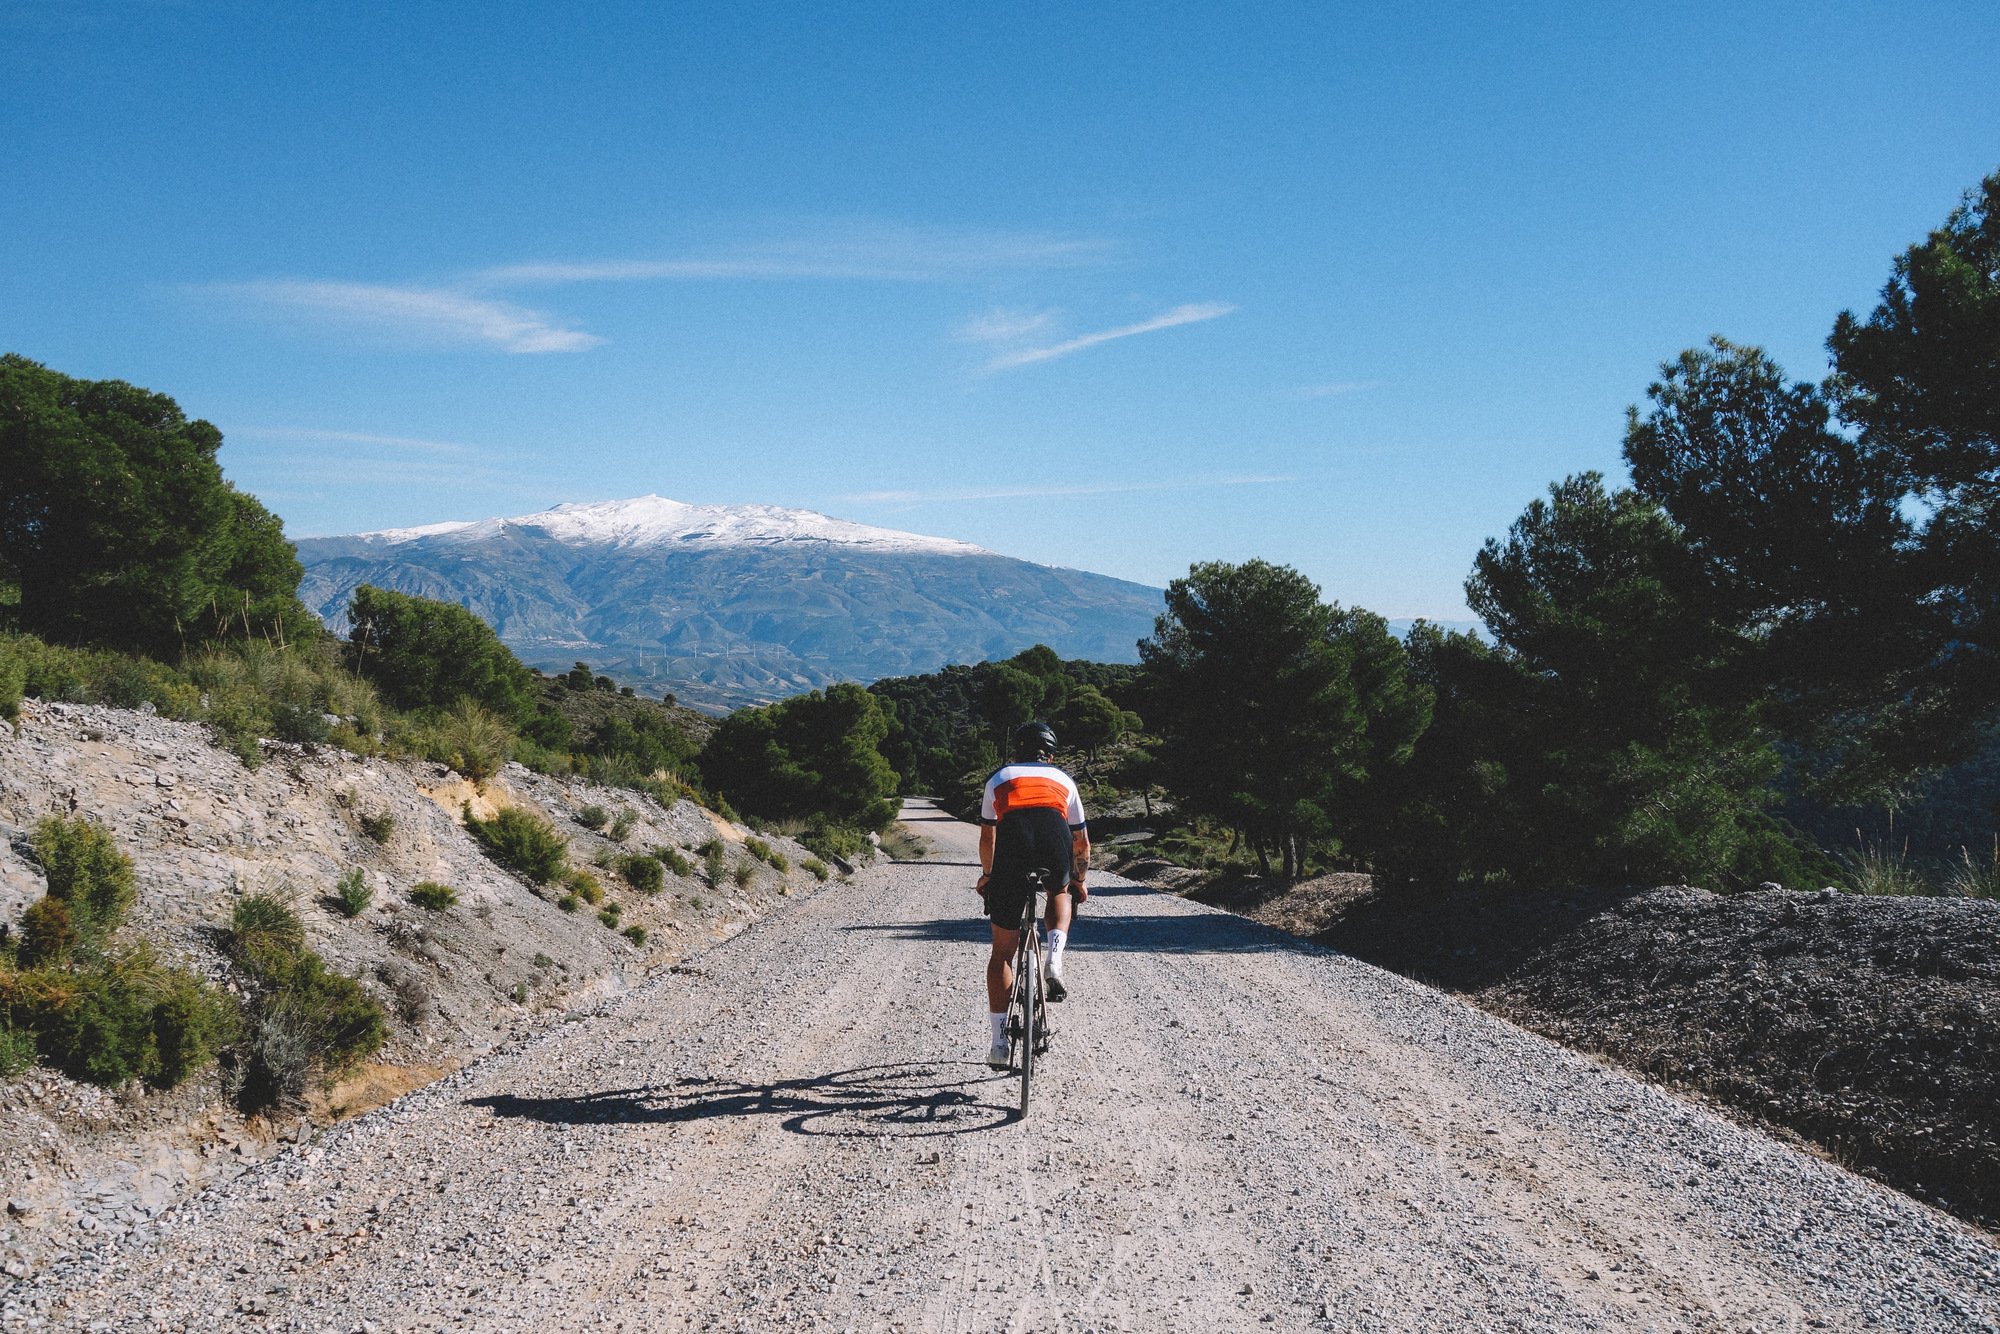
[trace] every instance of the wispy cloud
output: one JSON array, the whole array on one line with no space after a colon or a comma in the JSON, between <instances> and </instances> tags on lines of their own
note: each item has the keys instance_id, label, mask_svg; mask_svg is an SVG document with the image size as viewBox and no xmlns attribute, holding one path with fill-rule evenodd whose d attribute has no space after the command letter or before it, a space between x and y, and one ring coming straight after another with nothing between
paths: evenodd
<instances>
[{"instance_id":1,"label":"wispy cloud","mask_svg":"<svg viewBox=\"0 0 2000 1334\"><path fill-rule=\"evenodd\" d=\"M1181 305L1145 321L1076 337L1053 345L1025 349L1001 355L988 363L985 369L990 372L1057 359L1111 341L1219 318L1233 313L1239 308L1230 303L1200 303Z\"/></svg>"},{"instance_id":2,"label":"wispy cloud","mask_svg":"<svg viewBox=\"0 0 2000 1334\"><path fill-rule=\"evenodd\" d=\"M1013 342L1045 331L1055 322L1054 312L1045 311L1027 311L1003 308L996 308L970 318L956 330L954 335L959 341L991 343Z\"/></svg>"},{"instance_id":3,"label":"wispy cloud","mask_svg":"<svg viewBox=\"0 0 2000 1334\"><path fill-rule=\"evenodd\" d=\"M289 444L351 444L366 447L451 456L465 456L476 452L477 447L465 444L399 436L307 428L279 427L235 427L228 434L231 440L240 440L245 438Z\"/></svg>"},{"instance_id":4,"label":"wispy cloud","mask_svg":"<svg viewBox=\"0 0 2000 1334\"><path fill-rule=\"evenodd\" d=\"M1320 399L1339 396L1372 389L1379 386L1380 381L1347 381L1305 386L1297 390L1297 397L1305 399Z\"/></svg>"},{"instance_id":5,"label":"wispy cloud","mask_svg":"<svg viewBox=\"0 0 2000 1334\"><path fill-rule=\"evenodd\" d=\"M1106 241L1035 232L1011 232L975 229L924 229L869 223L831 226L807 236L727 246L677 256L584 261L554 261L495 266L473 276L474 287L501 288L599 282L769 280L943 281L1009 270L1070 268L1103 264L1116 256L1117 247Z\"/></svg>"},{"instance_id":6,"label":"wispy cloud","mask_svg":"<svg viewBox=\"0 0 2000 1334\"><path fill-rule=\"evenodd\" d=\"M540 312L447 289L322 281L271 280L221 286L209 290L270 310L308 316L381 334L457 344L482 344L521 354L578 351L600 344L604 340L581 330L563 327Z\"/></svg>"},{"instance_id":7,"label":"wispy cloud","mask_svg":"<svg viewBox=\"0 0 2000 1334\"><path fill-rule=\"evenodd\" d=\"M838 500L849 503L902 505L999 500L1003 499L1075 497L1289 483L1299 480L1296 476L1259 474L1059 486L1035 486L1031 485L932 491L908 490L879 490L840 496Z\"/></svg>"}]
</instances>

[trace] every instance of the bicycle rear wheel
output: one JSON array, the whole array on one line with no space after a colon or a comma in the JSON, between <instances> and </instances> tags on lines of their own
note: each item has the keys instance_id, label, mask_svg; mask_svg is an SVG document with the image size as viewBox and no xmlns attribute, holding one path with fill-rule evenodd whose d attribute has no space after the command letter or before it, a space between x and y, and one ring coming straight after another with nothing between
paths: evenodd
<instances>
[{"instance_id":1,"label":"bicycle rear wheel","mask_svg":"<svg viewBox=\"0 0 2000 1334\"><path fill-rule=\"evenodd\" d=\"M1040 1019L1040 957L1039 942L1030 930L1017 969L1017 991L1020 997L1021 1015L1020 1081L1019 1115L1025 1116L1028 1106L1037 1045L1040 1037L1038 1030Z\"/></svg>"}]
</instances>

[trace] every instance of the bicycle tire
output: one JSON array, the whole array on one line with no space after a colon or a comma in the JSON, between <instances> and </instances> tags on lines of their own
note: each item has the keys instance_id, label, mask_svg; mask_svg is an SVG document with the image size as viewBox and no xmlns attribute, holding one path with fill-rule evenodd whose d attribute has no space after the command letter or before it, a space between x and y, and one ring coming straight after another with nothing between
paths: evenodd
<instances>
[{"instance_id":1,"label":"bicycle tire","mask_svg":"<svg viewBox=\"0 0 2000 1334\"><path fill-rule=\"evenodd\" d=\"M1038 941L1023 951L1022 965L1017 968L1022 998L1022 1041L1020 1067L1019 1115L1025 1117L1028 1108L1040 1019L1039 969L1040 965Z\"/></svg>"}]
</instances>

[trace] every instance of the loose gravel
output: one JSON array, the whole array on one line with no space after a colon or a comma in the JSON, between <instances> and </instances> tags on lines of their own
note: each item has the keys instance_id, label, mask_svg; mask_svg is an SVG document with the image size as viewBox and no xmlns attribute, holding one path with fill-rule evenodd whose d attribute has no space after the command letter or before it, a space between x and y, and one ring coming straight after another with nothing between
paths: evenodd
<instances>
[{"instance_id":1,"label":"loose gravel","mask_svg":"<svg viewBox=\"0 0 2000 1334\"><path fill-rule=\"evenodd\" d=\"M734 1329L1999 1330L2000 1256L1983 1236L1913 1201L1712 1116L1416 983L1208 908L1101 876L1071 948L1068 1001L1025 1121L1009 1115L1017 1085L980 1064L983 923L972 916L969 830L927 821L938 863L883 866L795 905L629 994L288 1152L111 1243L81 1252L0 1294L0 1327L16 1328L369 1330Z\"/></svg>"}]
</instances>

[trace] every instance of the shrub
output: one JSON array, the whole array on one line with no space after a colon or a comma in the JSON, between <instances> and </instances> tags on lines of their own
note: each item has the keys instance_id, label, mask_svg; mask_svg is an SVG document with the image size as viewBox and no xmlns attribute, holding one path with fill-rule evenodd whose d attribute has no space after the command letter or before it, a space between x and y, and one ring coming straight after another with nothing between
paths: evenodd
<instances>
[{"instance_id":1,"label":"shrub","mask_svg":"<svg viewBox=\"0 0 2000 1334\"><path fill-rule=\"evenodd\" d=\"M513 807L502 809L490 820L480 820L472 815L468 805L462 812L466 828L496 862L522 875L535 884L547 884L558 879L567 867L567 844L548 822L532 812Z\"/></svg>"},{"instance_id":2,"label":"shrub","mask_svg":"<svg viewBox=\"0 0 2000 1334\"><path fill-rule=\"evenodd\" d=\"M822 816L813 816L796 840L816 855L829 860L855 861L861 858L863 850L867 845L863 834L856 830L833 824Z\"/></svg>"},{"instance_id":3,"label":"shrub","mask_svg":"<svg viewBox=\"0 0 2000 1334\"><path fill-rule=\"evenodd\" d=\"M574 893L566 893L557 900L558 908L567 913L577 912L580 902L579 896Z\"/></svg>"},{"instance_id":4,"label":"shrub","mask_svg":"<svg viewBox=\"0 0 2000 1334\"><path fill-rule=\"evenodd\" d=\"M33 1033L17 1030L7 1025L0 1025L0 1077L10 1077L24 1072L32 1066L36 1058L36 1046Z\"/></svg>"},{"instance_id":5,"label":"shrub","mask_svg":"<svg viewBox=\"0 0 2000 1334\"><path fill-rule=\"evenodd\" d=\"M408 896L411 902L417 906L433 912L440 912L456 904L458 896L455 889L442 883L431 881L422 881L411 887Z\"/></svg>"},{"instance_id":6,"label":"shrub","mask_svg":"<svg viewBox=\"0 0 2000 1334\"><path fill-rule=\"evenodd\" d=\"M801 862L802 867L817 880L822 882L828 879L830 874L830 868L817 857L808 857Z\"/></svg>"},{"instance_id":7,"label":"shrub","mask_svg":"<svg viewBox=\"0 0 2000 1334\"><path fill-rule=\"evenodd\" d=\"M396 822L394 815L386 811L376 813L363 813L356 818L363 834L378 845L386 845L392 836Z\"/></svg>"},{"instance_id":8,"label":"shrub","mask_svg":"<svg viewBox=\"0 0 2000 1334\"><path fill-rule=\"evenodd\" d=\"M666 870L680 878L689 878L694 872L694 866L681 851L670 846L662 846L654 849L653 856L662 863Z\"/></svg>"},{"instance_id":9,"label":"shrub","mask_svg":"<svg viewBox=\"0 0 2000 1334\"><path fill-rule=\"evenodd\" d=\"M1955 897L2000 899L2000 835L1996 835L1990 859L1973 855L1969 848L1961 846L1958 861L1948 864L1944 880L1944 892Z\"/></svg>"},{"instance_id":10,"label":"shrub","mask_svg":"<svg viewBox=\"0 0 2000 1334\"><path fill-rule=\"evenodd\" d=\"M1859 895L1884 896L1922 896L1932 891L1914 867L1910 866L1904 856L1892 849L1864 845L1842 856L1847 891Z\"/></svg>"},{"instance_id":11,"label":"shrub","mask_svg":"<svg viewBox=\"0 0 2000 1334\"><path fill-rule=\"evenodd\" d=\"M752 883L755 873L754 863L748 857L740 860L734 866L731 877L735 885L739 888L746 888Z\"/></svg>"},{"instance_id":12,"label":"shrub","mask_svg":"<svg viewBox=\"0 0 2000 1334\"><path fill-rule=\"evenodd\" d=\"M766 841L755 837L746 839L745 846L751 855L768 864L781 873L789 870L789 860Z\"/></svg>"},{"instance_id":13,"label":"shrub","mask_svg":"<svg viewBox=\"0 0 2000 1334\"><path fill-rule=\"evenodd\" d=\"M577 815L578 822L592 831L604 829L610 815L602 805L590 804L581 808Z\"/></svg>"},{"instance_id":14,"label":"shrub","mask_svg":"<svg viewBox=\"0 0 2000 1334\"><path fill-rule=\"evenodd\" d=\"M726 867L726 853L720 840L711 839L698 850L703 858L705 879L711 888L720 888Z\"/></svg>"},{"instance_id":15,"label":"shrub","mask_svg":"<svg viewBox=\"0 0 2000 1334\"><path fill-rule=\"evenodd\" d=\"M628 808L620 811L608 830L607 835L613 842L622 842L629 834L637 819L636 814Z\"/></svg>"},{"instance_id":16,"label":"shrub","mask_svg":"<svg viewBox=\"0 0 2000 1334\"><path fill-rule=\"evenodd\" d=\"M592 905L602 902L604 893L601 883L595 874L584 868L573 868L564 875L563 882L573 895Z\"/></svg>"},{"instance_id":17,"label":"shrub","mask_svg":"<svg viewBox=\"0 0 2000 1334\"><path fill-rule=\"evenodd\" d=\"M690 901L691 907L698 912L704 908L704 900L699 896L693 896Z\"/></svg>"},{"instance_id":18,"label":"shrub","mask_svg":"<svg viewBox=\"0 0 2000 1334\"><path fill-rule=\"evenodd\" d=\"M555 962L552 958L544 953L538 952L534 956L532 962L533 966L539 969L546 969L554 966Z\"/></svg>"},{"instance_id":19,"label":"shrub","mask_svg":"<svg viewBox=\"0 0 2000 1334\"><path fill-rule=\"evenodd\" d=\"M273 896L260 894L239 899L233 908L228 947L229 956L261 985L281 986L296 962L305 954L303 924L290 906Z\"/></svg>"},{"instance_id":20,"label":"shrub","mask_svg":"<svg viewBox=\"0 0 2000 1334\"><path fill-rule=\"evenodd\" d=\"M338 879L334 901L341 914L350 919L359 917L372 904L373 890L366 882L362 871L358 868L351 868Z\"/></svg>"},{"instance_id":21,"label":"shrub","mask_svg":"<svg viewBox=\"0 0 2000 1334\"><path fill-rule=\"evenodd\" d=\"M109 1087L138 1077L157 1088L173 1088L208 1062L237 1029L236 1010L227 997L190 972L161 964L149 948L141 946L73 978L66 994L43 1007L34 1020L42 1057L74 1077Z\"/></svg>"},{"instance_id":22,"label":"shrub","mask_svg":"<svg viewBox=\"0 0 2000 1334\"><path fill-rule=\"evenodd\" d=\"M27 908L21 921L15 955L19 966L26 969L66 966L79 944L67 907L61 900L45 896Z\"/></svg>"},{"instance_id":23,"label":"shrub","mask_svg":"<svg viewBox=\"0 0 2000 1334\"><path fill-rule=\"evenodd\" d=\"M9 724L17 735L20 731L19 716L25 692L27 665L20 657L14 655L4 643L0 643L0 720ZM0 1050L4 1050L5 1044L11 1038L11 1034L0 1033Z\"/></svg>"},{"instance_id":24,"label":"shrub","mask_svg":"<svg viewBox=\"0 0 2000 1334\"><path fill-rule=\"evenodd\" d=\"M309 746L323 744L330 739L331 727L317 704L279 704L272 706L270 712L272 736L277 740Z\"/></svg>"},{"instance_id":25,"label":"shrub","mask_svg":"<svg viewBox=\"0 0 2000 1334\"><path fill-rule=\"evenodd\" d=\"M242 1065L239 1100L248 1111L298 1106L310 1081L334 1079L380 1047L387 1037L386 1015L356 980L334 973L317 954L307 950L297 954L283 978L275 980L259 999Z\"/></svg>"},{"instance_id":26,"label":"shrub","mask_svg":"<svg viewBox=\"0 0 2000 1334\"><path fill-rule=\"evenodd\" d=\"M615 930L619 928L622 912L621 907L613 900L598 913L598 919L602 925Z\"/></svg>"},{"instance_id":27,"label":"shrub","mask_svg":"<svg viewBox=\"0 0 2000 1334\"><path fill-rule=\"evenodd\" d=\"M657 894L663 886L663 869L661 863L650 855L633 854L619 859L619 870L624 879L638 891L648 894Z\"/></svg>"},{"instance_id":28,"label":"shrub","mask_svg":"<svg viewBox=\"0 0 2000 1334\"><path fill-rule=\"evenodd\" d=\"M418 747L427 758L449 766L476 784L482 784L500 770L507 760L514 736L504 720L469 697L461 697L435 720L417 732Z\"/></svg>"},{"instance_id":29,"label":"shrub","mask_svg":"<svg viewBox=\"0 0 2000 1334\"><path fill-rule=\"evenodd\" d=\"M31 845L46 877L50 896L63 902L80 941L95 946L120 925L137 896L131 861L118 851L108 831L90 819L49 816L37 825Z\"/></svg>"},{"instance_id":30,"label":"shrub","mask_svg":"<svg viewBox=\"0 0 2000 1334\"><path fill-rule=\"evenodd\" d=\"M640 947L644 946L648 937L646 929L642 926L635 924L622 928L621 934L632 941L635 946Z\"/></svg>"}]
</instances>

